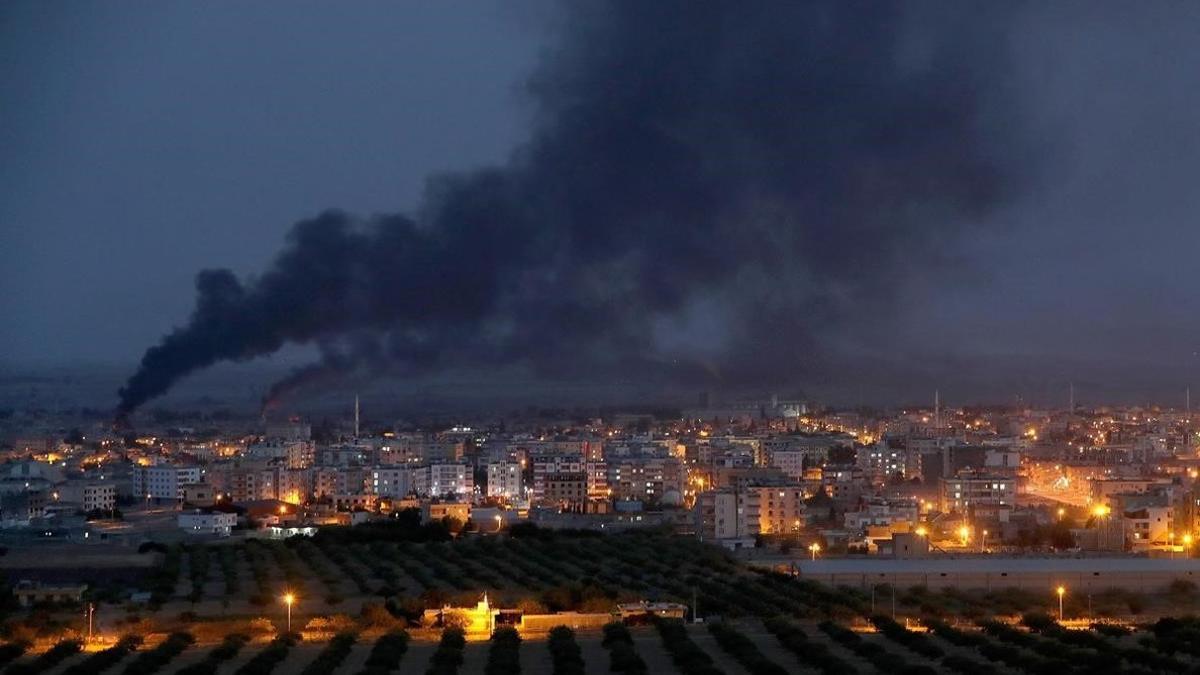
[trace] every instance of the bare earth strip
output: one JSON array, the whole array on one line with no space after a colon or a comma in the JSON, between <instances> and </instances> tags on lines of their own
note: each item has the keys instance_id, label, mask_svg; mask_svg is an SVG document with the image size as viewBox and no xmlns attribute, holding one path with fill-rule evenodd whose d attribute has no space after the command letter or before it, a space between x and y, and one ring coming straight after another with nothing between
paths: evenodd
<instances>
[{"instance_id":1,"label":"bare earth strip","mask_svg":"<svg viewBox=\"0 0 1200 675\"><path fill-rule=\"evenodd\" d=\"M828 635L818 629L815 625L811 626L805 625L805 630L811 640L825 645L838 657L852 664L855 668L855 672L864 673L876 672L876 670L871 664L831 639Z\"/></svg>"},{"instance_id":2,"label":"bare earth strip","mask_svg":"<svg viewBox=\"0 0 1200 675\"><path fill-rule=\"evenodd\" d=\"M578 639L585 665L585 675L609 675L610 652L602 646L602 635L588 636L592 639ZM656 672L652 670L648 672Z\"/></svg>"},{"instance_id":3,"label":"bare earth strip","mask_svg":"<svg viewBox=\"0 0 1200 675\"><path fill-rule=\"evenodd\" d=\"M327 646L327 642L319 643L301 643L291 647L285 659L273 670L273 675L293 675L299 672L316 658L319 653Z\"/></svg>"},{"instance_id":4,"label":"bare earth strip","mask_svg":"<svg viewBox=\"0 0 1200 675\"><path fill-rule=\"evenodd\" d=\"M88 655L83 653L79 653L72 656L53 668L45 671L45 675L55 675L63 671L73 664L84 660Z\"/></svg>"},{"instance_id":5,"label":"bare earth strip","mask_svg":"<svg viewBox=\"0 0 1200 675\"><path fill-rule=\"evenodd\" d=\"M163 675L172 675L178 671L185 667L203 660L208 653L214 647L205 645L207 646L193 646L188 648L169 663L159 672Z\"/></svg>"},{"instance_id":6,"label":"bare earth strip","mask_svg":"<svg viewBox=\"0 0 1200 675\"><path fill-rule=\"evenodd\" d=\"M406 675L411 674L416 675L425 672L429 664L432 655L436 648L436 642L410 642L408 650L401 661L399 672Z\"/></svg>"},{"instance_id":7,"label":"bare earth strip","mask_svg":"<svg viewBox=\"0 0 1200 675\"><path fill-rule=\"evenodd\" d=\"M747 675L746 670L717 644L715 640L709 633L706 626L692 624L687 626L689 635L696 644L712 658L714 665L728 675Z\"/></svg>"},{"instance_id":8,"label":"bare earth strip","mask_svg":"<svg viewBox=\"0 0 1200 675\"><path fill-rule=\"evenodd\" d=\"M763 627L759 621L747 623L740 626L744 634L755 643L764 656L782 667L790 673L817 673L818 671L810 667L801 665L799 658L792 652L784 647L777 638Z\"/></svg>"},{"instance_id":9,"label":"bare earth strip","mask_svg":"<svg viewBox=\"0 0 1200 675\"><path fill-rule=\"evenodd\" d=\"M353 675L361 671L365 665L367 659L375 643L374 639L360 637L359 641L355 643L347 657L338 668L333 671L339 675ZM401 660L402 668L406 661L407 655Z\"/></svg>"},{"instance_id":10,"label":"bare earth strip","mask_svg":"<svg viewBox=\"0 0 1200 675\"><path fill-rule=\"evenodd\" d=\"M468 642L465 647L463 655L463 663L458 671L464 675L470 673L483 673L485 666L490 645L489 641L478 641L474 642Z\"/></svg>"},{"instance_id":11,"label":"bare earth strip","mask_svg":"<svg viewBox=\"0 0 1200 675\"><path fill-rule=\"evenodd\" d=\"M637 651L647 665L647 672L656 675L681 675L663 646L657 632L652 628L644 627L642 628L631 628L634 642Z\"/></svg>"}]
</instances>

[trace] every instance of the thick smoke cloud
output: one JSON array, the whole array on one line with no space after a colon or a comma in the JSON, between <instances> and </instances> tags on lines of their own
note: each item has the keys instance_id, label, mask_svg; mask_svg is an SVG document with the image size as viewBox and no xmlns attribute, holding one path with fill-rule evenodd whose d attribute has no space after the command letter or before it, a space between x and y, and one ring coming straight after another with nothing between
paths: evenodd
<instances>
[{"instance_id":1,"label":"thick smoke cloud","mask_svg":"<svg viewBox=\"0 0 1200 675\"><path fill-rule=\"evenodd\" d=\"M433 179L417 215L357 217L333 210L295 225L284 249L261 277L243 282L226 270L206 270L197 277L197 305L190 320L146 352L140 367L119 394L122 416L167 390L182 377L220 361L252 359L293 343L320 345L326 358L272 388L273 397L307 381L363 367L412 373L461 366L525 366L547 377L617 374L622 377L788 381L837 348L830 336L887 306L915 267L939 266L956 257L956 245L1014 193L1012 118L1006 109L1008 8L990 5L866 2L702 3L674 2L570 3L556 23L556 35L527 87L535 109L535 129L506 166Z\"/></svg>"}]
</instances>

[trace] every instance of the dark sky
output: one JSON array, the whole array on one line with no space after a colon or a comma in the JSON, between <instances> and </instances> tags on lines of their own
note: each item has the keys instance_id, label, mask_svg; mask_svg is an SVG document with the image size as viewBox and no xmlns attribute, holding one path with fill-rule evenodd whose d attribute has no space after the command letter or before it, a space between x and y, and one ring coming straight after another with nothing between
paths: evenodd
<instances>
[{"instance_id":1,"label":"dark sky","mask_svg":"<svg viewBox=\"0 0 1200 675\"><path fill-rule=\"evenodd\" d=\"M500 3L74 3L6 2L0 13L0 361L18 366L94 362L135 365L147 347L191 315L197 270L225 266L244 278L266 269L293 223L334 207L360 215L418 210L427 175L501 163L533 134L535 112L554 108L544 100L531 105L525 86L545 47L585 33L549 29L540 4L503 8ZM1005 196L965 216L969 229L933 233L938 241L888 250L904 256L881 265L867 256L847 264L877 273L891 287L881 303L863 302L860 317L831 319L830 352L855 364L853 378L907 381L920 390L956 378L961 396L996 397L1014 379L1113 381L1167 397L1200 373L1200 299L1193 270L1200 251L1200 114L1200 5L1193 3L1061 2L1015 10L993 29L1005 43L1005 63L971 81L1007 171ZM706 319L706 308L730 288L759 288L740 276L679 303L650 302L684 337L672 349L707 354L724 321L744 320L720 308ZM931 31L945 30L941 17L959 3L925 3L917 22ZM837 376L805 370L796 375L796 389L833 387ZM866 286L858 275L834 280L860 290ZM871 97L851 100L866 112Z\"/></svg>"},{"instance_id":2,"label":"dark sky","mask_svg":"<svg viewBox=\"0 0 1200 675\"><path fill-rule=\"evenodd\" d=\"M515 91L537 48L528 21L492 2L364 2L349 8L321 2L156 2L4 3L0 10L0 139L0 284L0 342L5 359L52 364L72 360L136 363L145 347L189 314L195 273L203 267L227 266L241 273L257 273L271 257L294 221L335 205L362 213L411 208L430 173L501 160L524 134L522 104Z\"/></svg>"}]
</instances>

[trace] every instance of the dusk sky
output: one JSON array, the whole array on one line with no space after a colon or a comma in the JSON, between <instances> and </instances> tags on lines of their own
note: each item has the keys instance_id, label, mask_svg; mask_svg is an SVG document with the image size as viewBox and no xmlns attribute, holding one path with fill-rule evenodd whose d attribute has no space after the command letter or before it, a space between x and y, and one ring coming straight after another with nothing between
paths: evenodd
<instances>
[{"instance_id":1,"label":"dusk sky","mask_svg":"<svg viewBox=\"0 0 1200 675\"><path fill-rule=\"evenodd\" d=\"M309 325L193 358L146 391L214 362L271 355L278 340L292 360L323 351L364 368L357 348L366 339L375 363L406 372L511 361L553 377L587 377L593 369L563 364L567 354L603 367L660 364L692 389L745 368L748 381L782 361L806 362L773 384L803 389L834 379L821 363L852 364L853 377L914 377L921 388L967 372L961 395L992 396L982 381L1053 365L1055 379L1103 379L1146 364L1141 389L1177 393L1200 373L1200 299L1193 272L1200 247L1200 51L1200 4L1061 2L970 13L958 3L903 4L888 23L874 3L833 13L829 29L799 2L733 21L706 7L672 21L666 9L560 10L548 3L341 3L5 2L0 15L0 364L20 368L95 362L136 368L146 349L193 316L198 270L228 267L248 288L270 267L294 223L339 208L353 230L378 213L409 214L419 225L396 249L409 268L455 260L405 258L470 199L422 197L429 176L498 166L506 205L518 202L529 226L492 251L509 259L461 297L533 266L570 301L529 291L529 278L479 300L478 313L432 309L437 327L414 318L413 307L329 318L344 325L315 331ZM460 330L503 337L441 344ZM661 138L676 140L687 152L646 150ZM674 77L712 97L671 93ZM663 205L640 178L663 177ZM578 214L596 204L604 235ZM514 211L485 208L501 229ZM768 256L783 232L785 257ZM613 258L594 257L594 246L614 250ZM531 318L549 302L551 319Z\"/></svg>"}]
</instances>

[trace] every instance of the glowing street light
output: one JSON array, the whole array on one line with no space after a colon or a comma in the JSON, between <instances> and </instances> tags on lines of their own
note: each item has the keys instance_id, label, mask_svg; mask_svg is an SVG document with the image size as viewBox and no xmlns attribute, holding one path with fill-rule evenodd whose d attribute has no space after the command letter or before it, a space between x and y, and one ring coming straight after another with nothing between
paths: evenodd
<instances>
[{"instance_id":1,"label":"glowing street light","mask_svg":"<svg viewBox=\"0 0 1200 675\"><path fill-rule=\"evenodd\" d=\"M1065 587L1060 585L1056 589L1056 593L1058 597L1059 603L1059 622L1063 621L1064 619L1063 599L1066 591Z\"/></svg>"},{"instance_id":2,"label":"glowing street light","mask_svg":"<svg viewBox=\"0 0 1200 675\"><path fill-rule=\"evenodd\" d=\"M1057 510L1057 515L1060 520L1062 520L1065 516L1066 512L1065 508L1061 507L1060 506Z\"/></svg>"},{"instance_id":3,"label":"glowing street light","mask_svg":"<svg viewBox=\"0 0 1200 675\"><path fill-rule=\"evenodd\" d=\"M502 516L498 514L494 516L496 523L496 532L499 532L502 528Z\"/></svg>"},{"instance_id":4,"label":"glowing street light","mask_svg":"<svg viewBox=\"0 0 1200 675\"><path fill-rule=\"evenodd\" d=\"M289 592L284 595L282 599L287 608L287 628L289 635L292 631L292 607L296 599L295 594Z\"/></svg>"},{"instance_id":5,"label":"glowing street light","mask_svg":"<svg viewBox=\"0 0 1200 675\"><path fill-rule=\"evenodd\" d=\"M815 561L818 553L821 549L821 547L818 543L814 542L808 547L810 551L812 556L812 560Z\"/></svg>"},{"instance_id":6,"label":"glowing street light","mask_svg":"<svg viewBox=\"0 0 1200 675\"><path fill-rule=\"evenodd\" d=\"M1112 510L1107 506L1102 504L1094 507L1093 512L1094 516L1098 519L1097 525L1099 529L1105 544L1107 539L1107 531L1106 522L1102 524L1100 521L1104 521Z\"/></svg>"},{"instance_id":7,"label":"glowing street light","mask_svg":"<svg viewBox=\"0 0 1200 675\"><path fill-rule=\"evenodd\" d=\"M924 526L920 526L915 529L915 534L920 537L924 537L928 535L928 530Z\"/></svg>"},{"instance_id":8,"label":"glowing street light","mask_svg":"<svg viewBox=\"0 0 1200 675\"><path fill-rule=\"evenodd\" d=\"M964 547L968 544L970 535L970 529L965 524L958 529L958 533Z\"/></svg>"}]
</instances>

